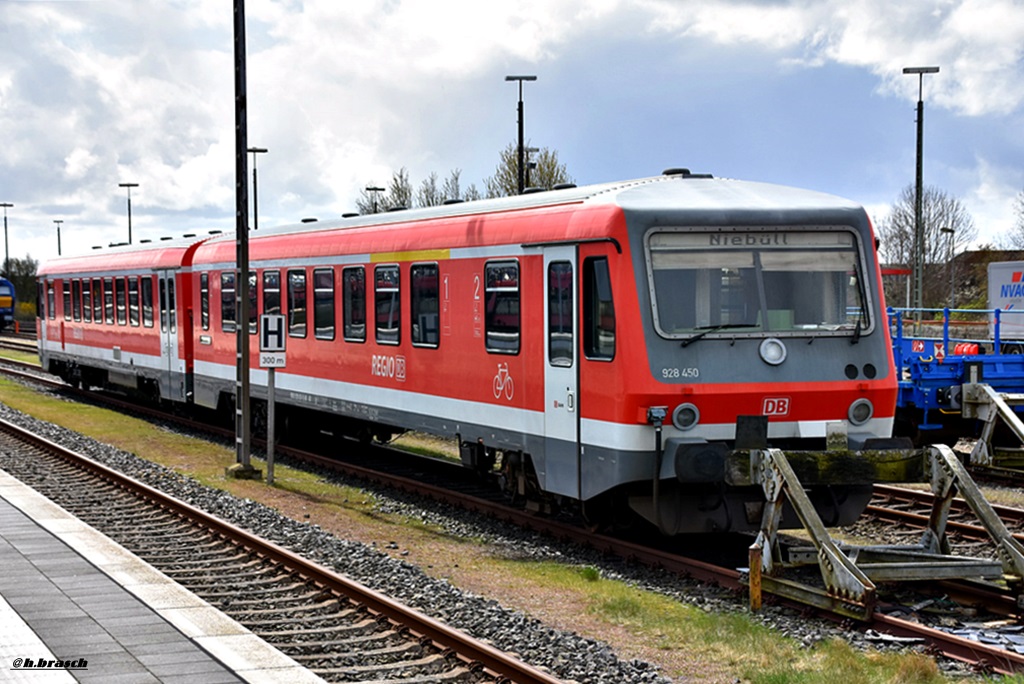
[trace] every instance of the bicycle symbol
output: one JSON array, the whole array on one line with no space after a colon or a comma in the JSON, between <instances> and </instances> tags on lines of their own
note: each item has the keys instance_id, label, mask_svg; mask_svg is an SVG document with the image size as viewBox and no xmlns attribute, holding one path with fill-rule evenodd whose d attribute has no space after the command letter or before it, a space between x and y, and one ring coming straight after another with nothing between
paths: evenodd
<instances>
[{"instance_id":1,"label":"bicycle symbol","mask_svg":"<svg viewBox=\"0 0 1024 684\"><path fill-rule=\"evenodd\" d=\"M495 398L500 398L503 391L507 400L512 400L514 393L514 387L513 380L508 371L508 363L499 364L497 373L493 380L493 390Z\"/></svg>"}]
</instances>

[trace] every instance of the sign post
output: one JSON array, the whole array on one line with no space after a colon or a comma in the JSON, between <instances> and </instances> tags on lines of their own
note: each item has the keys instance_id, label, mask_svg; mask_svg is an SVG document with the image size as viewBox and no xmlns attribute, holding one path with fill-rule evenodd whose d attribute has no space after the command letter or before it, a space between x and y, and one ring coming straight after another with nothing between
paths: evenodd
<instances>
[{"instance_id":1,"label":"sign post","mask_svg":"<svg viewBox=\"0 0 1024 684\"><path fill-rule=\"evenodd\" d=\"M275 368L284 368L286 364L285 345L285 316L274 314L265 314L260 317L260 344L259 367L268 369L267 426L267 484L274 484L275 413Z\"/></svg>"}]
</instances>

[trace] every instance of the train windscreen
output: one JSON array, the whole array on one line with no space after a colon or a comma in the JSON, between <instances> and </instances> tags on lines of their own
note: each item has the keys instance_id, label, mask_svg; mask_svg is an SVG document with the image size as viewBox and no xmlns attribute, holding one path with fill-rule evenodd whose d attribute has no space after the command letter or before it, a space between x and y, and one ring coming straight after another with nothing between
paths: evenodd
<instances>
[{"instance_id":1,"label":"train windscreen","mask_svg":"<svg viewBox=\"0 0 1024 684\"><path fill-rule=\"evenodd\" d=\"M871 322L865 296L862 265L855 235L847 230L748 232L700 232L665 230L650 234L647 243L655 324L660 335L685 338L703 331L727 333L731 336L747 333L853 335L870 330Z\"/></svg>"}]
</instances>

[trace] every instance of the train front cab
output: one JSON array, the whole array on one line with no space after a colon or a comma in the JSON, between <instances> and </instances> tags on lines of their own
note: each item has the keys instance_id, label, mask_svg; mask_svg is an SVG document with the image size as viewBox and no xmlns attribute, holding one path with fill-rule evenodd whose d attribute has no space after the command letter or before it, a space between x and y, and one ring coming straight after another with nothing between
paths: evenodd
<instances>
[{"instance_id":1,"label":"train front cab","mask_svg":"<svg viewBox=\"0 0 1024 684\"><path fill-rule=\"evenodd\" d=\"M630 384L638 389L625 400L637 422L645 422L647 451L618 456L633 465L622 468L622 481L635 477L629 505L665 533L731 529L758 533L757 553L750 561L771 591L823 604L862 618L873 610L876 581L1024 575L1024 550L1001 524L954 454L943 445L921 450L891 437L896 383L867 216L857 222L803 218L786 228L765 219L724 228L720 225L670 228L670 221L632 226L631 244L641 325L619 331L644 330L648 357L644 367L630 366ZM856 563L834 543L825 527L853 522L867 503L874 482L931 482L937 496L931 526L918 546L862 548ZM999 549L1001 562L959 559L943 553L948 502L956 492L968 499ZM819 564L826 588L821 592L770 577L787 565ZM779 543L778 532L787 526L807 529L814 547L785 556Z\"/></svg>"}]
</instances>

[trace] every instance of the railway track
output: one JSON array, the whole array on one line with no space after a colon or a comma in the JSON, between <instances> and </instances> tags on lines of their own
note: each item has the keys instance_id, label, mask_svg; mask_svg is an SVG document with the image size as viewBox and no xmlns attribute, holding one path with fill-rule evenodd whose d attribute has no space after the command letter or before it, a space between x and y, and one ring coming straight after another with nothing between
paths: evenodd
<instances>
[{"instance_id":1,"label":"railway track","mask_svg":"<svg viewBox=\"0 0 1024 684\"><path fill-rule=\"evenodd\" d=\"M362 481L410 493L504 521L560 539L567 540L616 556L656 567L737 592L745 592L745 576L735 568L740 562L727 566L684 556L676 551L599 534L573 523L538 516L511 506L500 499L483 494L486 490L466 477L466 470L459 465L439 463L433 458L430 464L406 453L382 455L379 446L364 456L344 461L298 449L278 446L278 453L316 468L357 478ZM963 662L976 663L983 669L1004 673L1024 672L1024 657L1012 652L879 611L872 623L861 626L896 636L922 640L937 652ZM957 583L942 583L932 587L969 605L987 603L1000 615L1016 615L1017 607L1013 598L1004 593L994 592L990 586L974 587ZM453 490L450 486L430 483L424 473L435 467L446 468L445 473L432 479L449 483L455 477L463 478L463 485ZM140 414L139 405L104 397L102 401L114 404L114 408ZM901 489L921 507L929 505L929 493ZM189 421L191 427L233 438L233 432ZM394 462L397 455L412 462L396 471L381 470L380 465ZM182 420L155 410L141 409L157 419L167 421ZM892 504L896 514L906 518L908 505L904 499ZM26 371L26 376L39 383L39 372ZM878 502L871 510L884 515L885 506ZM53 381L53 386L72 391L62 383ZM770 600L785 603L782 599L773 596ZM359 450L348 449L346 457Z\"/></svg>"},{"instance_id":2,"label":"railway track","mask_svg":"<svg viewBox=\"0 0 1024 684\"><path fill-rule=\"evenodd\" d=\"M550 684L559 680L495 648L228 523L109 468L4 421L0 423L0 466L145 560L328 681L374 680L381 681L533 682Z\"/></svg>"},{"instance_id":3,"label":"railway track","mask_svg":"<svg viewBox=\"0 0 1024 684\"><path fill-rule=\"evenodd\" d=\"M0 348L18 351L22 351L28 353L37 353L38 348L35 339L20 338L11 336L0 337Z\"/></svg>"}]
</instances>

